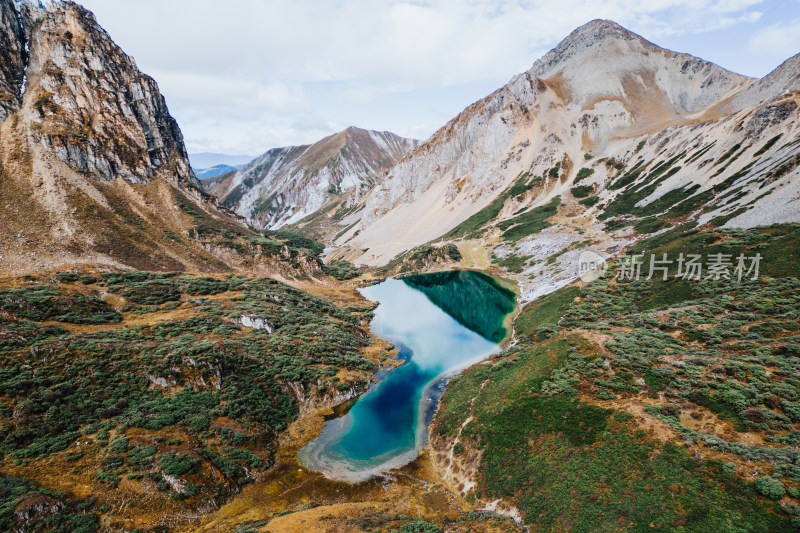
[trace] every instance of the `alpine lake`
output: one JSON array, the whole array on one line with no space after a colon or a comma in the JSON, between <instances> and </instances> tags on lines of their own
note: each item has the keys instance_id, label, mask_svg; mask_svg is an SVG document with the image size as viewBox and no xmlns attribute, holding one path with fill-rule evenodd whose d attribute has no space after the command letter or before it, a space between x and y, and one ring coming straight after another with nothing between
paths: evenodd
<instances>
[{"instance_id":1,"label":"alpine lake","mask_svg":"<svg viewBox=\"0 0 800 533\"><path fill-rule=\"evenodd\" d=\"M301 464L335 479L353 482L360 482L413 461L426 444L428 427L448 381L462 370L498 352L502 341L508 336L506 317L515 310L515 294L488 275L471 271L451 271L388 280L360 291L367 299L379 303L370 327L373 333L391 342L399 352L400 364L394 368L379 371L374 382L343 416L327 421L320 435L297 453Z\"/></svg>"}]
</instances>

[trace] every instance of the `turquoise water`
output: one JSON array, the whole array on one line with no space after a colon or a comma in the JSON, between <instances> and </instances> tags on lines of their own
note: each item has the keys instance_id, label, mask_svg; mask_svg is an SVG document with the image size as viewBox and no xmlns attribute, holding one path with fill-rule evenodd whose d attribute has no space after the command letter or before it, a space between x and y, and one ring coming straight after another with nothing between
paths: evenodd
<instances>
[{"instance_id":1,"label":"turquoise water","mask_svg":"<svg viewBox=\"0 0 800 533\"><path fill-rule=\"evenodd\" d=\"M417 276L400 280L391 279L361 291L367 299L380 303L371 326L372 333L393 342L403 363L394 370L378 372L377 380L345 416L326 423L319 437L301 450L298 456L302 464L337 479L360 481L391 468L399 467L413 460L425 444L427 429L447 380L458 371L496 352L505 332L502 327L503 317L514 308L513 293L501 288L487 276L469 271Z\"/></svg>"}]
</instances>

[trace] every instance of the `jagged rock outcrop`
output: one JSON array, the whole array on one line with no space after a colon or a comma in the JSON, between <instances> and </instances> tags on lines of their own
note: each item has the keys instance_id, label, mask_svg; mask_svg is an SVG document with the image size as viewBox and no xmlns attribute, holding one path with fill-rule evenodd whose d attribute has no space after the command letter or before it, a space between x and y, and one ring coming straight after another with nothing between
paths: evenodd
<instances>
[{"instance_id":1,"label":"jagged rock outcrop","mask_svg":"<svg viewBox=\"0 0 800 533\"><path fill-rule=\"evenodd\" d=\"M335 197L345 197L344 206L348 208L358 204L364 195L371 190L380 177L411 149L416 146L416 141L403 138L389 132L379 132L350 127L342 132L328 137L312 145L278 148L270 150L244 167L232 176L215 184L211 191L221 202L249 220L256 227L274 229L297 222L318 210Z\"/></svg>"},{"instance_id":2,"label":"jagged rock outcrop","mask_svg":"<svg viewBox=\"0 0 800 533\"><path fill-rule=\"evenodd\" d=\"M23 26L22 15L15 6L12 0L0 1L0 121L4 120L9 114L17 110L21 104L21 97L27 59L26 35Z\"/></svg>"},{"instance_id":3,"label":"jagged rock outcrop","mask_svg":"<svg viewBox=\"0 0 800 533\"><path fill-rule=\"evenodd\" d=\"M87 10L72 2L31 3L26 1L0 0L0 203L3 230L0 234L0 271L31 271L78 263L93 263L146 270L229 271L233 269L277 273L301 270L308 276L320 273L319 259L277 246L248 228L243 220L201 191L190 167L181 132L154 80L137 69L135 62L118 47Z\"/></svg>"},{"instance_id":4,"label":"jagged rock outcrop","mask_svg":"<svg viewBox=\"0 0 800 533\"><path fill-rule=\"evenodd\" d=\"M34 24L30 46L30 57L27 69L28 84L24 99L34 136L63 161L77 171L99 179L109 180L120 177L136 184L151 180L159 170L167 170L178 181L193 180L180 128L170 114L155 81L139 71L133 59L124 53L97 23L92 13L71 2L65 2L41 11Z\"/></svg>"},{"instance_id":5,"label":"jagged rock outcrop","mask_svg":"<svg viewBox=\"0 0 800 533\"><path fill-rule=\"evenodd\" d=\"M16 531L23 532L29 530L29 523L36 520L41 521L45 520L47 516L57 514L64 506L62 502L46 494L34 493L30 493L23 497L15 506L13 515L15 524L17 527Z\"/></svg>"}]
</instances>

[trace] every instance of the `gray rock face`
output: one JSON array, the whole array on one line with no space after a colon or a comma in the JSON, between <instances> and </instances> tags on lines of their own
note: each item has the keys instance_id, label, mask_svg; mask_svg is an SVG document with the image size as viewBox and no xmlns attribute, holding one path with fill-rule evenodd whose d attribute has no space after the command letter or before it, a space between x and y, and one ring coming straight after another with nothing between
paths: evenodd
<instances>
[{"instance_id":1,"label":"gray rock face","mask_svg":"<svg viewBox=\"0 0 800 533\"><path fill-rule=\"evenodd\" d=\"M751 79L728 71L696 57L663 49L611 21L595 20L577 29L533 65L529 71L515 77L504 87L468 108L431 138L423 147L392 170L389 179L369 195L361 226L364 230L399 206L414 203L438 182L449 181L445 194L448 205L461 192L479 200L493 196L521 169L513 164L521 156L536 149L537 140L547 136L547 130L559 121L583 126L594 143L603 143L618 132L655 127L712 104L735 89L752 83ZM546 148L556 152L562 150L561 141L565 136L560 130ZM555 119L552 109L563 115ZM542 125L538 132L529 128ZM555 98L546 96L548 89Z\"/></svg>"},{"instance_id":2,"label":"gray rock face","mask_svg":"<svg viewBox=\"0 0 800 533\"><path fill-rule=\"evenodd\" d=\"M368 195L359 227L337 239L338 251L331 258L345 257L356 263L380 265L406 250L440 238L485 207L518 180L535 175L539 180L531 193L503 203L497 219L508 219L528 208L545 205L555 197L570 198L570 182L584 166L596 170L594 186L599 193L616 171L596 163L605 160L623 166L636 157L665 160L698 148L701 141L718 145L694 166L684 165L673 180L662 186L650 201L673 189L694 184L707 189L710 180L721 179L707 159L720 158L738 142L744 147L760 145L779 134L783 136L780 147L796 138L797 92L800 87L800 54L760 81L740 75L697 57L661 48L611 21L595 20L577 29L535 63L530 70L513 78L508 84L462 112L391 170L387 178ZM760 160L759 172L765 173L788 156L775 147ZM795 205L785 202L773 210L775 222L797 219ZM784 195L771 195L768 201L792 197L787 186ZM753 225L741 215L731 224ZM760 193L748 189L752 202ZM726 215L743 206L738 204L725 211ZM612 199L611 191L599 201ZM574 213L585 211L580 203Z\"/></svg>"},{"instance_id":3,"label":"gray rock face","mask_svg":"<svg viewBox=\"0 0 800 533\"><path fill-rule=\"evenodd\" d=\"M236 173L224 189L211 191L226 205L258 227L273 229L296 222L318 210L334 196L345 195L347 207L357 204L374 186L383 173L396 164L418 142L387 132L377 132L352 127L311 145L272 149L254 160Z\"/></svg>"},{"instance_id":4,"label":"gray rock face","mask_svg":"<svg viewBox=\"0 0 800 533\"><path fill-rule=\"evenodd\" d=\"M148 182L158 171L167 170L179 182L194 181L180 130L171 116L155 81L139 71L134 61L121 50L98 24L90 12L72 2L53 3L44 8L6 0L0 0L0 120L21 107L29 120L33 137L75 170L97 179L110 180L119 177L135 183Z\"/></svg>"},{"instance_id":5,"label":"gray rock face","mask_svg":"<svg viewBox=\"0 0 800 533\"><path fill-rule=\"evenodd\" d=\"M787 60L765 77L739 93L732 100L732 109L738 111L776 97L788 92L800 90L800 53Z\"/></svg>"},{"instance_id":6,"label":"gray rock face","mask_svg":"<svg viewBox=\"0 0 800 533\"><path fill-rule=\"evenodd\" d=\"M22 89L27 61L26 40L21 14L16 8L13 0L0 0L0 121L4 120L9 114L20 108Z\"/></svg>"},{"instance_id":7,"label":"gray rock face","mask_svg":"<svg viewBox=\"0 0 800 533\"><path fill-rule=\"evenodd\" d=\"M612 21L596 20L579 27L553 49L534 63L529 73L537 77L547 79L557 76L564 85L566 100L575 103L586 104L600 97L616 97L634 101L644 96L654 100L664 109L676 114L692 113L710 106L734 90L752 83L752 79L729 71L695 56L663 49Z\"/></svg>"}]
</instances>

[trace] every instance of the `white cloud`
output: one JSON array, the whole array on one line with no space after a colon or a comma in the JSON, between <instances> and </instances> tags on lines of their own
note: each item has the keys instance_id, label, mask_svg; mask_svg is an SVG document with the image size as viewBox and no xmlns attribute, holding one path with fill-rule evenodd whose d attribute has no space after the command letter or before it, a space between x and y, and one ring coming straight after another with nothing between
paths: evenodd
<instances>
[{"instance_id":1,"label":"white cloud","mask_svg":"<svg viewBox=\"0 0 800 533\"><path fill-rule=\"evenodd\" d=\"M577 26L593 18L611 18L641 31L671 27L672 33L706 31L722 25L752 20L753 14L742 12L762 0L721 0L717 1L653 0L645 2L629 0L562 0L546 2L474 0L431 0L423 3L400 0L346 0L322 2L309 0L229 0L223 12L218 2L198 0L143 0L121 3L116 0L83 0L84 4L97 11L99 20L149 68L167 72L202 72L208 69L216 75L246 76L267 75L272 79L300 82L364 79L374 82L402 82L418 87L443 86L500 76L511 77L521 65L533 63L531 52L553 44Z\"/></svg>"},{"instance_id":2,"label":"white cloud","mask_svg":"<svg viewBox=\"0 0 800 533\"><path fill-rule=\"evenodd\" d=\"M219 76L208 73L162 72L157 71L152 73L158 82L161 89L182 105L201 106L211 109L225 110L237 116L250 116L254 110L287 113L305 112L312 108L301 84L292 86L281 82L264 82L238 77Z\"/></svg>"},{"instance_id":3,"label":"white cloud","mask_svg":"<svg viewBox=\"0 0 800 533\"><path fill-rule=\"evenodd\" d=\"M800 18L786 22L774 24L763 28L754 34L749 40L749 48L754 51L772 55L787 57L800 51Z\"/></svg>"},{"instance_id":4,"label":"white cloud","mask_svg":"<svg viewBox=\"0 0 800 533\"><path fill-rule=\"evenodd\" d=\"M491 82L496 88L522 70L576 27L595 18L610 18L649 38L699 34L758 21L763 0L315 0L183 0L139 0L133 3L116 0L80 0L125 50L136 58L141 69L156 77L193 150L216 142L216 151L245 146L248 153L268 146L313 141L312 135L331 133L322 128L385 119L382 129L419 132L430 123L428 134L440 124L409 105L407 114L391 111L393 97L418 94L420 109L427 109L426 95L451 90L452 100L440 99L434 119L444 112L454 114L472 101L454 101L465 94L458 87ZM755 46L769 46L768 39L790 39L785 25L771 37L759 37Z\"/></svg>"}]
</instances>

